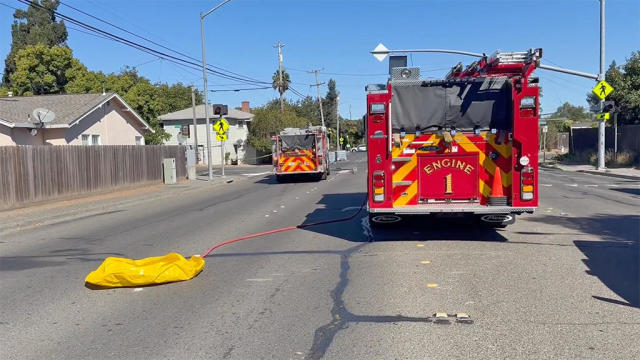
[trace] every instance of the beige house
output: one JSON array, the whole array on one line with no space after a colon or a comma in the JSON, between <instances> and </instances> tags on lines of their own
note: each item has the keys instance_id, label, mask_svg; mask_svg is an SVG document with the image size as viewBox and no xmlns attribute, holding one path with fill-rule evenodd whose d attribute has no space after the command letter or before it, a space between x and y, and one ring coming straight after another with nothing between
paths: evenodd
<instances>
[{"instance_id":1,"label":"beige house","mask_svg":"<svg viewBox=\"0 0 640 360\"><path fill-rule=\"evenodd\" d=\"M200 163L207 163L206 139L207 133L204 105L197 105L195 109L197 121L197 129L194 129L193 120L193 108L188 108L159 116L165 130L170 136L169 140L165 141L165 145L175 145L182 144L193 148L195 140L195 134L197 130L198 150ZM229 124L224 152L229 154L231 160L237 159L240 163L255 163L256 152L247 141L249 128L254 115L250 113L249 101L243 101L241 110L237 110L229 106L227 115L223 116ZM216 139L216 133L211 127L208 129L212 147L212 161L215 166L220 165L222 157L221 148L222 142ZM214 124L220 117L213 114L213 107L209 105L210 124Z\"/></svg>"},{"instance_id":2,"label":"beige house","mask_svg":"<svg viewBox=\"0 0 640 360\"><path fill-rule=\"evenodd\" d=\"M10 97L0 98L0 146L23 145L144 145L144 134L153 130L121 97L114 93L101 94L85 94L51 95L20 97ZM47 109L54 113L55 117L51 122L41 123L32 114L36 108Z\"/></svg>"}]
</instances>

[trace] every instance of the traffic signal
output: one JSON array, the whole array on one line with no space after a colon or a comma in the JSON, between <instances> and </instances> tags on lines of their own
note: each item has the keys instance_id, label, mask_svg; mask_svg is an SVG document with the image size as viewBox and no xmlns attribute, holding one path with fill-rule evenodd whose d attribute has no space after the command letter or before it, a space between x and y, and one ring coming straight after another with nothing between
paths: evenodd
<instances>
[{"instance_id":1,"label":"traffic signal","mask_svg":"<svg viewBox=\"0 0 640 360\"><path fill-rule=\"evenodd\" d=\"M217 104L213 104L214 114L215 115L220 116L229 114L228 113L228 109L227 105Z\"/></svg>"},{"instance_id":2,"label":"traffic signal","mask_svg":"<svg viewBox=\"0 0 640 360\"><path fill-rule=\"evenodd\" d=\"M603 113L611 113L615 111L615 102L613 101L605 101L603 105Z\"/></svg>"}]
</instances>

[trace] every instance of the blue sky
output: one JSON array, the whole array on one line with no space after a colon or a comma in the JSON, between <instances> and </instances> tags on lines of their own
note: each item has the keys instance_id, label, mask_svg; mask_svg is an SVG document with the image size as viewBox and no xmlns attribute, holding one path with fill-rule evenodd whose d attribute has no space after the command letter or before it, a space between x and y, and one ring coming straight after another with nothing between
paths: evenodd
<instances>
[{"instance_id":1,"label":"blue sky","mask_svg":"<svg viewBox=\"0 0 640 360\"><path fill-rule=\"evenodd\" d=\"M267 82L277 67L277 52L274 46L279 40L283 43L284 67L289 71L295 90L315 97L316 89L309 86L316 78L305 70L324 68L319 81L336 80L340 96L340 112L343 117L359 118L365 111L364 86L369 83L385 83L388 64L375 60L369 52L381 41L389 48L445 48L490 53L497 49L505 51L521 51L534 47L544 48L543 63L594 73L599 70L599 2L595 0L486 0L482 1L420 0L234 0L205 18L208 63ZM61 0L66 3L169 47L197 58L201 57L199 15L222 1L198 0L175 1L163 0ZM141 74L155 82L181 82L202 87L202 73L181 67L117 43L70 29L68 43L74 53L89 69L116 73L125 65L136 66ZM606 65L615 59L620 65L634 51L640 50L640 0L608 0L606 15ZM537 69L544 95L541 101L544 112L551 112L564 101L585 106L585 94L595 85L592 80ZM440 78L459 60L468 65L474 58L439 54L413 54L409 63L421 67L423 77ZM278 96L273 89L253 91L210 93L210 101L239 107L241 100L249 100L254 107ZM10 46L10 26L14 10L0 4L0 58L4 60ZM60 12L117 34L122 33L61 5ZM251 88L209 75L209 86L216 89ZM24 8L20 1L0 0L1 4ZM297 100L297 95L287 92L288 99Z\"/></svg>"}]
</instances>

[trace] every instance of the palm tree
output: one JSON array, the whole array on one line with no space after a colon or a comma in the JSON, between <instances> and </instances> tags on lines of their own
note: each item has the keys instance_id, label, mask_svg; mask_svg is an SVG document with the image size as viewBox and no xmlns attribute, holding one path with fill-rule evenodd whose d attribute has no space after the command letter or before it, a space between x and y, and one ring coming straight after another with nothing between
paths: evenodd
<instances>
[{"instance_id":1,"label":"palm tree","mask_svg":"<svg viewBox=\"0 0 640 360\"><path fill-rule=\"evenodd\" d=\"M283 68L282 73L282 82L281 84L279 70L276 70L272 78L272 87L278 91L280 95L280 101L281 109L283 109L283 98L284 94L289 88L290 80L290 76Z\"/></svg>"}]
</instances>

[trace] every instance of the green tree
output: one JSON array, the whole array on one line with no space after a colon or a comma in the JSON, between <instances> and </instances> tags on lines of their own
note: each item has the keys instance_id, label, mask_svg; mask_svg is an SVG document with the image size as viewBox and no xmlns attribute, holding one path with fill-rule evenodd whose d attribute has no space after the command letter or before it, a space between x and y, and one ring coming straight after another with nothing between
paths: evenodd
<instances>
[{"instance_id":1,"label":"green tree","mask_svg":"<svg viewBox=\"0 0 640 360\"><path fill-rule=\"evenodd\" d=\"M293 104L293 108L296 113L299 117L307 119L314 125L321 125L321 118L318 101L310 96L307 96Z\"/></svg>"},{"instance_id":2,"label":"green tree","mask_svg":"<svg viewBox=\"0 0 640 360\"><path fill-rule=\"evenodd\" d=\"M278 70L276 70L272 77L272 87L278 91L280 95L284 95L285 92L289 89L290 81L290 77L288 73L283 68L282 73L282 84L280 81L280 75Z\"/></svg>"},{"instance_id":3,"label":"green tree","mask_svg":"<svg viewBox=\"0 0 640 360\"><path fill-rule=\"evenodd\" d=\"M327 86L328 90L326 95L323 101L323 108L324 112L325 124L328 127L334 128L336 125L337 112L336 108L338 100L339 93L336 88L336 83L334 79L329 79Z\"/></svg>"},{"instance_id":4,"label":"green tree","mask_svg":"<svg viewBox=\"0 0 640 360\"><path fill-rule=\"evenodd\" d=\"M68 83L68 77L81 70L82 64L77 59L73 58L70 48L56 46L50 47L40 44L26 47L18 51L14 57L15 63L15 69L10 76L10 87L16 95L34 95L63 93L65 85Z\"/></svg>"},{"instance_id":5,"label":"green tree","mask_svg":"<svg viewBox=\"0 0 640 360\"><path fill-rule=\"evenodd\" d=\"M156 83L158 104L160 108L160 115L171 112L177 111L186 108L191 107L192 104L191 99L191 88L180 83L170 85L163 83ZM202 104L203 100L201 92L196 89L195 94L195 98L196 104Z\"/></svg>"},{"instance_id":6,"label":"green tree","mask_svg":"<svg viewBox=\"0 0 640 360\"><path fill-rule=\"evenodd\" d=\"M49 47L56 46L66 47L67 34L67 30L63 21L57 21L52 11L56 10L60 2L59 0L33 0L26 10L16 10L14 14L14 21L11 27L11 33L12 39L10 51L5 60L5 67L2 82L5 87L12 88L11 76L16 70L16 66L15 57L18 52L28 46L41 44ZM37 5L44 7L46 9L41 9Z\"/></svg>"},{"instance_id":7,"label":"green tree","mask_svg":"<svg viewBox=\"0 0 640 360\"><path fill-rule=\"evenodd\" d=\"M299 117L293 109L288 105L282 113L279 108L268 107L264 107L258 108L253 111L254 115L249 131L249 135L248 139L250 144L257 150L263 152L271 152L271 136L276 134L285 128L289 127L300 128L304 128L309 124L307 119Z\"/></svg>"},{"instance_id":8,"label":"green tree","mask_svg":"<svg viewBox=\"0 0 640 360\"><path fill-rule=\"evenodd\" d=\"M556 111L552 114L552 118L565 118L574 121L581 121L590 119L591 115L589 113L584 107L580 106L574 106L567 102L558 107Z\"/></svg>"},{"instance_id":9,"label":"green tree","mask_svg":"<svg viewBox=\"0 0 640 360\"><path fill-rule=\"evenodd\" d=\"M605 80L615 89L606 99L615 101L618 114L618 122L622 124L631 124L640 122L640 51L632 52L631 56L624 65L618 66L614 60L605 74ZM587 94L587 101L592 105L598 104L600 100L591 92Z\"/></svg>"}]
</instances>

